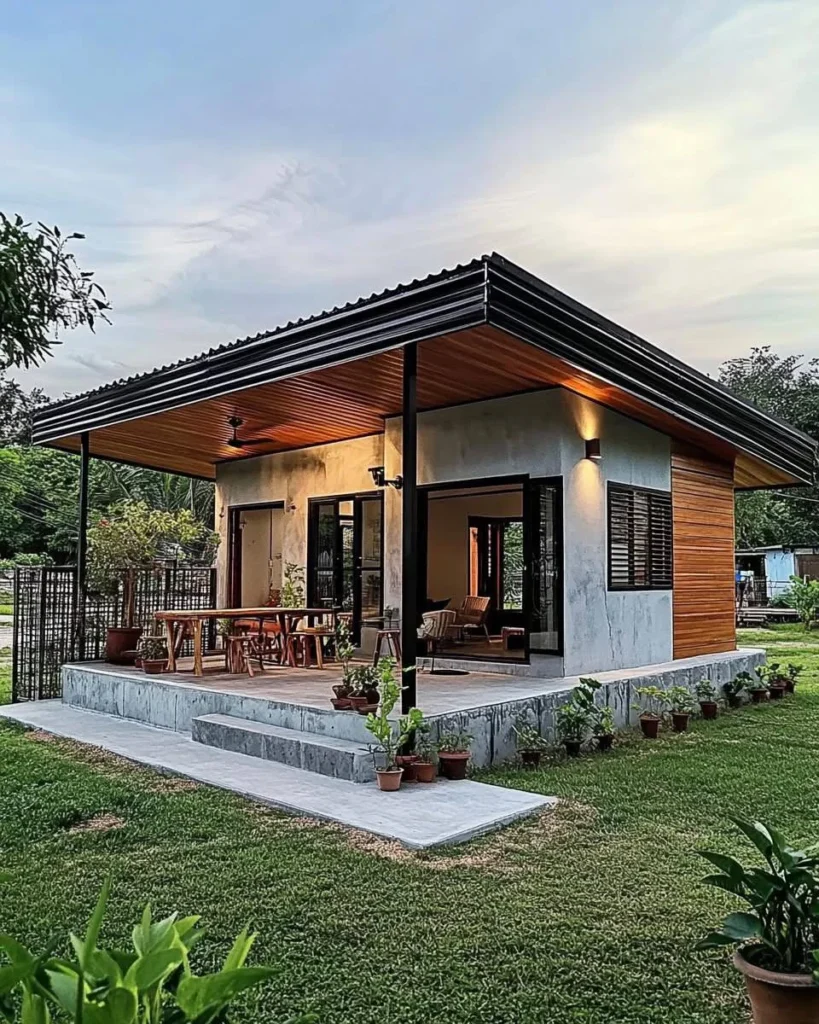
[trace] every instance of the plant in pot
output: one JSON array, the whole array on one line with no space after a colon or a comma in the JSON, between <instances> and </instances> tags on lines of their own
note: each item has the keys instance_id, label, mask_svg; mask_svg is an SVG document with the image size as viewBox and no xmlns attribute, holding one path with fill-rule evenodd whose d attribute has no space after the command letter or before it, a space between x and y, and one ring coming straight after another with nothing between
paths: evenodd
<instances>
[{"instance_id":1,"label":"plant in pot","mask_svg":"<svg viewBox=\"0 0 819 1024\"><path fill-rule=\"evenodd\" d=\"M342 668L342 681L332 686L334 697L330 699L335 710L349 710L352 706L350 699L353 687L351 680L351 664L355 651L349 626L346 620L339 619L336 626L335 637L335 644L336 656Z\"/></svg>"},{"instance_id":2,"label":"plant in pot","mask_svg":"<svg viewBox=\"0 0 819 1024\"><path fill-rule=\"evenodd\" d=\"M607 705L598 709L593 724L593 734L597 742L598 750L605 752L611 750L613 744L615 727L613 709Z\"/></svg>"},{"instance_id":3,"label":"plant in pot","mask_svg":"<svg viewBox=\"0 0 819 1024\"><path fill-rule=\"evenodd\" d=\"M376 769L377 784L381 790L393 792L400 788L404 768L397 764L398 751L407 743L412 733L422 721L422 714L419 709L414 708L399 720L398 728L389 717L398 702L400 690L392 671L392 665L386 665L381 674L381 699L376 711L368 714L365 726L376 742L371 748Z\"/></svg>"},{"instance_id":4,"label":"plant in pot","mask_svg":"<svg viewBox=\"0 0 819 1024\"><path fill-rule=\"evenodd\" d=\"M733 894L749 905L747 911L728 914L720 929L711 933L697 945L697 949L708 949L726 945L735 945L734 964L744 976L752 1006L754 1024L808 1024L819 1020L819 860L816 847L808 850L794 850L774 828L734 818L735 824L761 855L766 864L747 868L730 856L704 850L701 855L717 868L718 873L707 876L704 882Z\"/></svg>"},{"instance_id":5,"label":"plant in pot","mask_svg":"<svg viewBox=\"0 0 819 1024\"><path fill-rule=\"evenodd\" d=\"M450 780L463 780L466 776L472 738L470 734L459 730L443 734L439 739L437 749L441 773Z\"/></svg>"},{"instance_id":6,"label":"plant in pot","mask_svg":"<svg viewBox=\"0 0 819 1024\"><path fill-rule=\"evenodd\" d=\"M642 703L632 705L633 709L639 712L639 723L644 736L649 739L657 739L662 721L663 711L666 704L666 692L658 687L651 686L637 688L635 693L644 699Z\"/></svg>"},{"instance_id":7,"label":"plant in pot","mask_svg":"<svg viewBox=\"0 0 819 1024\"><path fill-rule=\"evenodd\" d=\"M349 669L348 680L350 686L349 697L350 707L362 714L369 714L377 709L379 702L379 678L383 679L383 672L382 663L390 659L382 659L377 668L370 665L358 665Z\"/></svg>"},{"instance_id":8,"label":"plant in pot","mask_svg":"<svg viewBox=\"0 0 819 1024\"><path fill-rule=\"evenodd\" d=\"M163 559L186 560L191 557L206 564L211 564L220 537L200 523L189 509L170 511L151 509L145 502L127 501L114 507L108 515L88 530L88 582L90 590L116 598L121 595L122 625L107 628L106 659L115 663L132 663L142 628L136 624L136 599L139 573L157 571L157 563Z\"/></svg>"},{"instance_id":9,"label":"plant in pot","mask_svg":"<svg viewBox=\"0 0 819 1024\"><path fill-rule=\"evenodd\" d=\"M420 753L413 749L417 742L420 731L426 727L422 713L418 708L412 708L408 715L399 717L399 735L404 737L396 758L396 764L404 769L402 783L414 782L418 781L417 769L421 759Z\"/></svg>"},{"instance_id":10,"label":"plant in pot","mask_svg":"<svg viewBox=\"0 0 819 1024\"><path fill-rule=\"evenodd\" d=\"M143 635L140 640L138 650L142 668L145 674L160 674L166 670L168 662L167 642L163 636L147 636Z\"/></svg>"},{"instance_id":11,"label":"plant in pot","mask_svg":"<svg viewBox=\"0 0 819 1024\"><path fill-rule=\"evenodd\" d=\"M786 672L786 692L790 693L794 693L797 679L803 673L803 666L791 663L789 663Z\"/></svg>"},{"instance_id":12,"label":"plant in pot","mask_svg":"<svg viewBox=\"0 0 819 1024\"><path fill-rule=\"evenodd\" d=\"M766 666L761 666L757 669L757 673L767 685L771 699L782 699L786 693L787 677L782 671L779 663L772 663Z\"/></svg>"},{"instance_id":13,"label":"plant in pot","mask_svg":"<svg viewBox=\"0 0 819 1024\"><path fill-rule=\"evenodd\" d=\"M526 719L520 718L513 727L516 738L517 750L524 765L535 767L539 765L542 755L548 748L548 744L537 727L531 724Z\"/></svg>"},{"instance_id":14,"label":"plant in pot","mask_svg":"<svg viewBox=\"0 0 819 1024\"><path fill-rule=\"evenodd\" d=\"M415 735L417 759L414 765L416 780L421 783L434 783L436 773L435 750L431 739L429 724L425 721L421 721L417 727Z\"/></svg>"},{"instance_id":15,"label":"plant in pot","mask_svg":"<svg viewBox=\"0 0 819 1024\"><path fill-rule=\"evenodd\" d=\"M688 688L683 686L672 686L665 693L665 701L670 713L673 731L678 732L683 732L687 731L691 715L695 709L695 700Z\"/></svg>"},{"instance_id":16,"label":"plant in pot","mask_svg":"<svg viewBox=\"0 0 819 1024\"><path fill-rule=\"evenodd\" d=\"M722 691L729 707L734 708L738 708L742 702L742 694L748 690L748 685L751 680L751 675L746 671L738 673L733 679L726 682L722 685Z\"/></svg>"},{"instance_id":17,"label":"plant in pot","mask_svg":"<svg viewBox=\"0 0 819 1024\"><path fill-rule=\"evenodd\" d=\"M717 693L716 689L710 679L704 678L699 681L695 684L694 691L698 701L702 715L704 719L716 719L718 712Z\"/></svg>"},{"instance_id":18,"label":"plant in pot","mask_svg":"<svg viewBox=\"0 0 819 1024\"><path fill-rule=\"evenodd\" d=\"M752 703L760 703L766 700L769 695L768 687L758 669L752 676L749 672L746 687L751 697ZM765 670L763 666L763 674Z\"/></svg>"},{"instance_id":19,"label":"plant in pot","mask_svg":"<svg viewBox=\"0 0 819 1024\"><path fill-rule=\"evenodd\" d=\"M569 757L577 757L588 732L593 712L587 707L573 699L558 707L556 714L556 726L558 735Z\"/></svg>"}]
</instances>

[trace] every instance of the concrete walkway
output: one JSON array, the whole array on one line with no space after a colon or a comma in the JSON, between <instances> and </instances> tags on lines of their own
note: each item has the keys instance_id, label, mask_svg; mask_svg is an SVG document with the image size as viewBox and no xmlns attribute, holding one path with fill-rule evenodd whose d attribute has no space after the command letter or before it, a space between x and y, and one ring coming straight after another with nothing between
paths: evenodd
<instances>
[{"instance_id":1,"label":"concrete walkway","mask_svg":"<svg viewBox=\"0 0 819 1024\"><path fill-rule=\"evenodd\" d=\"M462 842L556 804L556 799L470 781L453 783L441 780L432 785L412 784L393 794L380 792L374 784L356 784L194 742L189 736L107 715L74 709L56 700L0 707L0 719L5 719L108 750L127 759L209 784L293 813L334 821L401 842L407 847L421 849L446 844Z\"/></svg>"}]
</instances>

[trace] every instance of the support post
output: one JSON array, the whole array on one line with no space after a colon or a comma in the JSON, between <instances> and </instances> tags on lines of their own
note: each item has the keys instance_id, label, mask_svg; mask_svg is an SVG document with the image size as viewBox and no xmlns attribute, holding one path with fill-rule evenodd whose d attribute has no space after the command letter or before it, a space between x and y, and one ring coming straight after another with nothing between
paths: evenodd
<instances>
[{"instance_id":1,"label":"support post","mask_svg":"<svg viewBox=\"0 0 819 1024\"><path fill-rule=\"evenodd\" d=\"M90 450L89 433L86 431L81 434L79 493L76 589L76 622L79 660L84 660L86 655L86 634L85 611L87 588L87 546L89 466Z\"/></svg>"},{"instance_id":2,"label":"support post","mask_svg":"<svg viewBox=\"0 0 819 1024\"><path fill-rule=\"evenodd\" d=\"M417 343L411 343L403 348L402 464L402 593L401 628L402 712L405 713L416 704L418 597L418 508L417 485Z\"/></svg>"}]
</instances>

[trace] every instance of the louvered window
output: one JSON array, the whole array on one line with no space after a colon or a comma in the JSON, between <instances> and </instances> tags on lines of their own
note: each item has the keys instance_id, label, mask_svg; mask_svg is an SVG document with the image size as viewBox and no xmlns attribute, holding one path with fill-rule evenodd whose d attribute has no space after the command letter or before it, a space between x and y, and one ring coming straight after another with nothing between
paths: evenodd
<instances>
[{"instance_id":1,"label":"louvered window","mask_svg":"<svg viewBox=\"0 0 819 1024\"><path fill-rule=\"evenodd\" d=\"M610 484L608 491L608 564L610 590L672 589L672 514L670 493Z\"/></svg>"}]
</instances>

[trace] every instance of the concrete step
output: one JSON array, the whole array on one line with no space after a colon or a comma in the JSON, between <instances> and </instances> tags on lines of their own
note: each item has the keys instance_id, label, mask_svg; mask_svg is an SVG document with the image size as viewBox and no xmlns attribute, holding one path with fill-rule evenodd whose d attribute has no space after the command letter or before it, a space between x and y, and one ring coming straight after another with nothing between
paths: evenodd
<instances>
[{"instance_id":1,"label":"concrete step","mask_svg":"<svg viewBox=\"0 0 819 1024\"><path fill-rule=\"evenodd\" d=\"M212 747L273 761L289 766L352 782L368 782L375 778L371 752L361 743L341 738L277 726L223 714L208 714L192 719L192 740Z\"/></svg>"}]
</instances>

